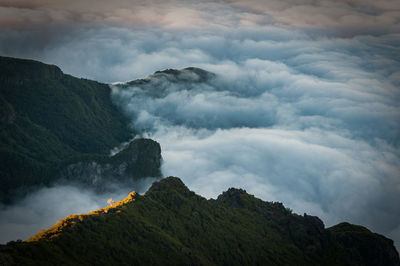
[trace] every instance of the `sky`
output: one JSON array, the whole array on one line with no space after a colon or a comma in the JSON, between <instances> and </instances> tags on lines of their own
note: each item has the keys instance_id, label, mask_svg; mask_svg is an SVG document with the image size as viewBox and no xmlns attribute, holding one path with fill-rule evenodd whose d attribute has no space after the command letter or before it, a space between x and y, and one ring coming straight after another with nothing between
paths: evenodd
<instances>
[{"instance_id":1,"label":"sky","mask_svg":"<svg viewBox=\"0 0 400 266\"><path fill-rule=\"evenodd\" d=\"M105 1L38 1L0 0L0 55L35 59L57 65L66 73L107 83L122 82L148 77L149 87L111 85L113 101L131 118L131 126L142 129L145 135L160 142L164 159L163 174L181 177L190 189L207 198L213 198L230 187L240 187L264 200L281 202L296 212L319 216L327 226L343 221L360 224L394 239L399 250L400 236L400 79L400 2L393 0L374 1L366 0L331 0L169 1L131 1L125 0ZM152 73L169 68L182 69L188 67L197 67L216 74L208 80L200 83L197 73L184 70L178 78ZM91 198L80 199L81 191L68 188L70 197L92 203L88 208L98 208L99 203ZM53 214L42 226L69 214L73 209L65 207L65 212ZM51 189L44 189L30 196L38 200L55 193ZM3 229L19 221L14 217L0 222ZM18 208L35 208L34 200L19 203ZM155 96L148 92L155 88L163 93ZM13 209L3 207L2 212L12 213Z\"/></svg>"}]
</instances>

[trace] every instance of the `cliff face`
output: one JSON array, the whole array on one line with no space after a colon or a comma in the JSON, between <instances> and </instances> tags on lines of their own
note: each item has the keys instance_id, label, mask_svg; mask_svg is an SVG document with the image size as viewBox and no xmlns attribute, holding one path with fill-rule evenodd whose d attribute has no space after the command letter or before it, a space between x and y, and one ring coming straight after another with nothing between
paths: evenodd
<instances>
[{"instance_id":1,"label":"cliff face","mask_svg":"<svg viewBox=\"0 0 400 266\"><path fill-rule=\"evenodd\" d=\"M159 143L150 139L134 139L125 149L111 157L101 157L80 159L79 161L68 165L61 170L57 177L58 180L62 180L78 182L100 190L105 190L109 183L116 181L122 182L134 180L145 177L161 177L161 173L160 169L162 160L161 153L161 149Z\"/></svg>"},{"instance_id":2,"label":"cliff face","mask_svg":"<svg viewBox=\"0 0 400 266\"><path fill-rule=\"evenodd\" d=\"M366 228L345 223L326 229L319 218L307 215L302 216L292 213L280 203L265 202L239 189L231 189L219 196L217 200L207 200L188 190L179 178L169 177L153 184L145 195L131 193L128 198L109 207L84 215L71 215L48 230L41 232L26 242L12 242L6 245L0 246L0 264L5 265L51 265L55 264L76 265L258 265L400 265L399 256L391 240L371 232Z\"/></svg>"},{"instance_id":3,"label":"cliff face","mask_svg":"<svg viewBox=\"0 0 400 266\"><path fill-rule=\"evenodd\" d=\"M82 178L85 172L91 174L82 182L95 182L95 172L100 171L102 176L109 176L112 171L120 175L125 175L124 165L120 162L121 171L116 168L116 164L110 162L107 167L107 158L100 162L96 159L84 160L80 165L78 159L85 157L107 157L111 149L130 139L133 132L128 127L128 120L113 104L110 98L111 89L108 85L89 80L76 78L65 74L56 66L44 64L36 61L4 57L0 57L0 202L6 203L11 201L33 187L51 184L56 178L61 170L65 168L66 164L78 164L70 167L70 173L77 171ZM127 162L127 171L131 171L130 176L137 177L141 175L159 176L159 171L151 170L160 165L156 158L154 165L148 169L141 169L140 160L147 157L143 151L138 163ZM139 150L142 146L138 145L134 150Z\"/></svg>"},{"instance_id":4,"label":"cliff face","mask_svg":"<svg viewBox=\"0 0 400 266\"><path fill-rule=\"evenodd\" d=\"M0 83L4 85L14 86L15 85L30 84L33 82L41 82L44 80L61 80L64 75L60 68L54 65L49 65L38 62L33 60L29 60L19 59L7 57L0 57L1 67L0 65L1 72L0 79Z\"/></svg>"}]
</instances>

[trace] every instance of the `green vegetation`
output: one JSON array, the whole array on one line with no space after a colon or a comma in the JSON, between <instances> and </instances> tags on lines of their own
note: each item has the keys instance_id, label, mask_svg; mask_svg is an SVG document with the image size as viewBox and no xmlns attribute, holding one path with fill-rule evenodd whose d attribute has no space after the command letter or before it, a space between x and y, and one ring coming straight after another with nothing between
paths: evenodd
<instances>
[{"instance_id":1,"label":"green vegetation","mask_svg":"<svg viewBox=\"0 0 400 266\"><path fill-rule=\"evenodd\" d=\"M87 185L99 191L105 191L111 182L119 181L125 183L145 177L161 177L161 149L159 143L153 140L141 138L132 140L123 150L113 156L89 155L77 157L70 161L65 162L64 165L58 173L56 179L59 180L78 182L82 185Z\"/></svg>"},{"instance_id":2,"label":"green vegetation","mask_svg":"<svg viewBox=\"0 0 400 266\"><path fill-rule=\"evenodd\" d=\"M132 133L127 129L128 121L116 108L110 100L110 89L108 85L84 79L80 79L64 74L58 67L28 60L0 57L0 193L0 201L8 202L17 191L23 191L36 185L49 184L64 161L72 161L78 157L86 155L105 155L109 153L110 149L129 139Z\"/></svg>"},{"instance_id":3,"label":"green vegetation","mask_svg":"<svg viewBox=\"0 0 400 266\"><path fill-rule=\"evenodd\" d=\"M109 207L84 215L72 215L60 221L49 230L43 231L25 242L12 242L0 247L0 265L7 265L400 265L399 257L392 241L380 235L372 233L365 228L345 223L326 229L321 221L316 217L306 215L302 216L294 214L280 203L264 202L240 189L230 189L219 196L217 200L207 200L190 191L178 178L170 177L154 183L145 195L130 194L128 198Z\"/></svg>"},{"instance_id":4,"label":"green vegetation","mask_svg":"<svg viewBox=\"0 0 400 266\"><path fill-rule=\"evenodd\" d=\"M153 184L145 195L139 195L133 192L124 200L88 214L68 216L49 229L41 232L25 242L19 241L0 246L0 265L390 265L400 265L399 256L393 245L393 241L359 226L343 223L327 229L318 217L295 214L280 203L264 202L240 189L230 189L222 194L215 200L207 200L190 191L179 178L169 177ZM104 180L131 178L135 179L146 176L160 176L161 152L159 143L149 139L134 139L124 150L113 156L108 156L110 149L129 139L131 135L127 127L128 121L110 101L110 88L105 84L66 75L57 67L33 61L0 57L0 201L7 202L23 191L58 180L78 181L93 186ZM189 78L174 70L166 70L153 74L172 79L184 79ZM199 77L192 82L203 81L214 77L199 69L188 68ZM151 79L133 82L145 83L152 87ZM153 88L150 92L156 95L163 92Z\"/></svg>"}]
</instances>

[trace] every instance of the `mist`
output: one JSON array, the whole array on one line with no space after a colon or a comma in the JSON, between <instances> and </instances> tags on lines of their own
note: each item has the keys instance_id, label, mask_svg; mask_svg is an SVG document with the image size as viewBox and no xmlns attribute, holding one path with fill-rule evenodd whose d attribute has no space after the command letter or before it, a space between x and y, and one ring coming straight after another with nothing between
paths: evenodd
<instances>
[{"instance_id":1,"label":"mist","mask_svg":"<svg viewBox=\"0 0 400 266\"><path fill-rule=\"evenodd\" d=\"M161 143L164 161L163 172L165 176L180 176L190 189L208 198L215 198L230 187L240 187L265 200L282 202L296 212L318 215L329 227L344 220L363 225L398 240L400 185L398 166L400 162L399 144L400 120L400 110L396 102L400 93L390 81L372 73L361 66L354 70L354 58L349 62L335 59L339 56L335 54L320 59L316 56L303 57L303 64L311 64L301 74L296 66L259 59L251 59L235 64L208 66L218 74L205 74L198 70L184 69L177 74L168 71L155 73L139 83L131 82L111 85L113 101L132 118L132 127L140 130ZM322 67L338 71L329 77L307 73Z\"/></svg>"},{"instance_id":2,"label":"mist","mask_svg":"<svg viewBox=\"0 0 400 266\"><path fill-rule=\"evenodd\" d=\"M230 187L240 187L264 200L281 202L296 212L317 215L329 226L341 221L360 224L394 239L398 250L400 243L400 115L400 5L395 1L308 1L304 0L264 1L138 1L87 1L83 2L59 1L38 1L33 4L24 0L0 3L0 54L35 59L60 66L65 73L109 83L114 103L130 118L131 126L162 145L163 174L181 177L189 189L211 199ZM30 196L38 203L42 194L51 197L41 204L30 204L29 198L12 207L3 207L1 230L6 232L23 224L29 227L29 221L17 220L15 212L26 213L31 209L56 214L50 219L31 218L41 229L68 214L97 209L111 196L98 197L89 191L64 186L41 190ZM191 71L184 70L178 78L153 72L166 69L182 69L187 67L197 67L215 74L204 80ZM57 193L52 193L56 188L65 191L87 204L75 205L62 202L55 212L52 202L57 202ZM145 85L124 83L139 78L147 80Z\"/></svg>"},{"instance_id":3,"label":"mist","mask_svg":"<svg viewBox=\"0 0 400 266\"><path fill-rule=\"evenodd\" d=\"M0 243L4 244L10 241L25 240L35 235L41 230L45 230L49 228L60 220L72 214L84 214L108 206L107 201L111 198L116 202L126 198L131 191L139 193L144 193L157 178L145 178L138 181L127 184L112 183L109 192L99 193L87 187L78 186L77 184L73 185L56 185L49 187L40 188L32 192L25 197L16 202L11 205L0 205Z\"/></svg>"}]
</instances>

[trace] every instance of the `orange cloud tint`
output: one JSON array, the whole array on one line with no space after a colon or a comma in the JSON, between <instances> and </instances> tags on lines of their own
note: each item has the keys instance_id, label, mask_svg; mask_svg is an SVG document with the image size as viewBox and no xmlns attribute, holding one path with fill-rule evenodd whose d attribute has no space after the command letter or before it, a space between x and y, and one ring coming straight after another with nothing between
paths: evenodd
<instances>
[{"instance_id":1,"label":"orange cloud tint","mask_svg":"<svg viewBox=\"0 0 400 266\"><path fill-rule=\"evenodd\" d=\"M104 23L114 25L125 25L137 27L157 27L177 29L196 27L212 28L218 26L228 27L245 26L262 26L266 24L272 24L285 26L330 28L346 31L357 31L369 28L373 30L398 31L400 27L400 2L392 0L375 1L347 0L338 1L324 0L315 1L303 0L272 0L268 1L254 0L242 0L203 2L189 1L182 2L173 0L167 1L120 0L112 1L103 0L75 1L58 0L54 1L41 0L35 1L13 0L0 0L0 28L17 29L54 23Z\"/></svg>"}]
</instances>

